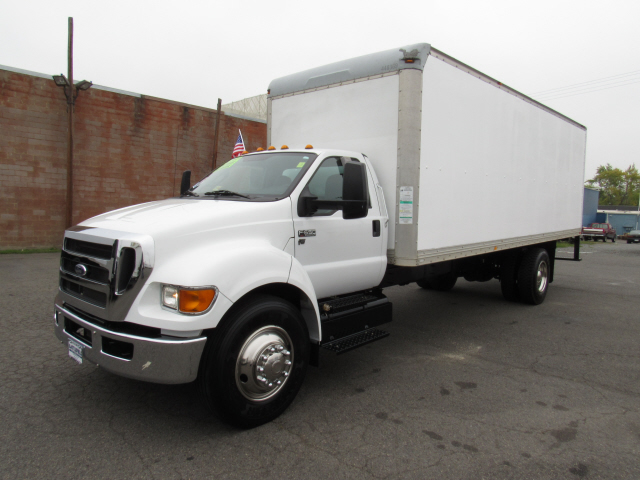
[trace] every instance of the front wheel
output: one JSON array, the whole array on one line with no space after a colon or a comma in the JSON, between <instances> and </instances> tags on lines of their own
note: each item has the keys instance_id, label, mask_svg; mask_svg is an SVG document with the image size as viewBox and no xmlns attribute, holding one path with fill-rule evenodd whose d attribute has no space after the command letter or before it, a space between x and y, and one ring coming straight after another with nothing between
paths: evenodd
<instances>
[{"instance_id":1,"label":"front wheel","mask_svg":"<svg viewBox=\"0 0 640 480\"><path fill-rule=\"evenodd\" d=\"M291 304L276 297L264 295L255 295L232 312L218 332L208 340L201 363L199 379L200 387L206 402L224 421L240 428L252 428L273 420L285 411L298 393L305 375L309 357L309 338L307 328L299 311Z\"/></svg>"},{"instance_id":2,"label":"front wheel","mask_svg":"<svg viewBox=\"0 0 640 480\"><path fill-rule=\"evenodd\" d=\"M549 281L550 269L550 261L549 256L546 250L541 248L533 248L526 252L520 264L518 271L518 288L520 300L524 303L535 305L541 304L544 300L546 296Z\"/></svg>"}]
</instances>

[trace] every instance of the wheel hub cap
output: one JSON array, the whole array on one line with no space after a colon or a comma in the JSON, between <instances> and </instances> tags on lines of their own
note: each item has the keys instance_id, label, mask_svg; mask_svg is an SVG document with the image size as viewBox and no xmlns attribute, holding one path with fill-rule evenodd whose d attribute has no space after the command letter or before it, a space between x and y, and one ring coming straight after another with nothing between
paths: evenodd
<instances>
[{"instance_id":1,"label":"wheel hub cap","mask_svg":"<svg viewBox=\"0 0 640 480\"><path fill-rule=\"evenodd\" d=\"M293 352L291 340L286 332L282 328L275 326L268 326L260 329L252 334L246 341L240 351L236 366L236 383L242 395L251 400L265 400L276 394L283 387L291 372L293 364Z\"/></svg>"},{"instance_id":2,"label":"wheel hub cap","mask_svg":"<svg viewBox=\"0 0 640 480\"><path fill-rule=\"evenodd\" d=\"M539 264L537 274L537 288L540 293L544 292L547 286L548 276L548 267L547 263L543 261Z\"/></svg>"}]
</instances>

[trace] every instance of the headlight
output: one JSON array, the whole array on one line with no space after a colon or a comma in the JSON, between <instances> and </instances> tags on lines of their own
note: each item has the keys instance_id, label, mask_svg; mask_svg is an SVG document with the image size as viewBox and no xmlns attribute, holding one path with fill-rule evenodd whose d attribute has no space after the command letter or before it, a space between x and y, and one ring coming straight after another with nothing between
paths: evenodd
<instances>
[{"instance_id":1,"label":"headlight","mask_svg":"<svg viewBox=\"0 0 640 480\"><path fill-rule=\"evenodd\" d=\"M204 313L209 310L217 295L217 289L214 287L181 287L170 285L163 285L162 290L162 304L166 307L173 309L186 314L199 314Z\"/></svg>"}]
</instances>

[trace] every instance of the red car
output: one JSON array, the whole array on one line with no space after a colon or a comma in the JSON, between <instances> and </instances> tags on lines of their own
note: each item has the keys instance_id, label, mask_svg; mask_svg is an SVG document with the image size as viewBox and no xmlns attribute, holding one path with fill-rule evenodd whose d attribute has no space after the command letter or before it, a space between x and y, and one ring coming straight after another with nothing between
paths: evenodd
<instances>
[{"instance_id":1,"label":"red car","mask_svg":"<svg viewBox=\"0 0 640 480\"><path fill-rule=\"evenodd\" d=\"M608 223L593 223L587 227L583 227L581 235L582 238L587 240L592 239L596 241L601 238L605 243L608 238L615 242L617 237L616 230Z\"/></svg>"}]
</instances>

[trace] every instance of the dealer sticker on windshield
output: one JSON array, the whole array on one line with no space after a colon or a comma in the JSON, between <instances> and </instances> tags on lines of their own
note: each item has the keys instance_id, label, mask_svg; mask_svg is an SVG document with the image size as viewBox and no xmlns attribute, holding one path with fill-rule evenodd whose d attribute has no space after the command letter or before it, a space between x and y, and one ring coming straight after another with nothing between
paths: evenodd
<instances>
[{"instance_id":1,"label":"dealer sticker on windshield","mask_svg":"<svg viewBox=\"0 0 640 480\"><path fill-rule=\"evenodd\" d=\"M84 346L79 343L69 339L68 348L69 346L69 356L78 363L82 364Z\"/></svg>"}]
</instances>

